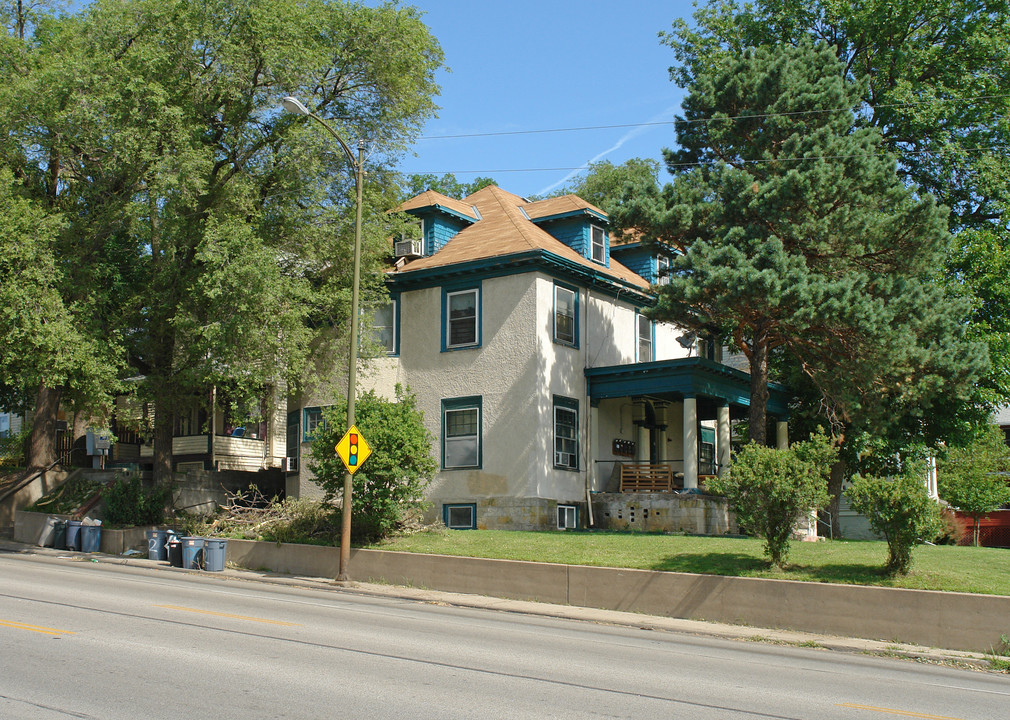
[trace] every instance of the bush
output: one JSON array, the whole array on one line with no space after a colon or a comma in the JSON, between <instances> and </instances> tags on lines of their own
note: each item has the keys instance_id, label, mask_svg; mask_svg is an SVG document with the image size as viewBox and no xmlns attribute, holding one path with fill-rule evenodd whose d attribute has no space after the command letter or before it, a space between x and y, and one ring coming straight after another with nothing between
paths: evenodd
<instances>
[{"instance_id":1,"label":"bush","mask_svg":"<svg viewBox=\"0 0 1010 720\"><path fill-rule=\"evenodd\" d=\"M102 493L105 506L104 511L106 522L112 525L135 526L160 524L164 519L166 507L171 500L171 487L161 485L144 489L139 476L133 475L128 478L120 478L109 488Z\"/></svg>"},{"instance_id":2,"label":"bush","mask_svg":"<svg viewBox=\"0 0 1010 720\"><path fill-rule=\"evenodd\" d=\"M865 516L874 532L884 537L888 545L889 555L885 569L891 574L907 574L911 565L911 550L918 542L936 537L944 527L939 505L928 494L923 479L913 474L907 474L890 479L870 476L857 476L846 493L853 509Z\"/></svg>"},{"instance_id":3,"label":"bush","mask_svg":"<svg viewBox=\"0 0 1010 720\"><path fill-rule=\"evenodd\" d=\"M433 438L424 426L422 413L417 407L415 396L397 385L395 401L383 400L370 391L356 400L356 425L372 449L372 454L353 476L352 493L352 536L355 541L370 541L383 538L397 530L411 512L420 511L424 506L424 491L439 467L432 455ZM345 468L333 449L346 430L346 404L342 402L323 411L323 428L317 431L312 443L310 469L316 476L316 482L324 489L327 502L342 497Z\"/></svg>"},{"instance_id":4,"label":"bush","mask_svg":"<svg viewBox=\"0 0 1010 720\"><path fill-rule=\"evenodd\" d=\"M782 567L785 562L793 529L800 520L813 510L821 508L828 502L827 481L831 466L835 462L836 451L830 440L821 431L783 451L750 443L737 454L728 473L709 482L709 488L726 497L737 518L738 524L765 540L764 551L774 565Z\"/></svg>"}]
</instances>

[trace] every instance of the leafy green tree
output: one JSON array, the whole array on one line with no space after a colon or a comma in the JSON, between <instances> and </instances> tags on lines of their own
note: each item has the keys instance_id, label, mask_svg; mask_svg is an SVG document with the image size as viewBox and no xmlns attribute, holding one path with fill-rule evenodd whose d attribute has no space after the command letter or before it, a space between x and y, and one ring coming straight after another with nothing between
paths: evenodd
<instances>
[{"instance_id":1,"label":"leafy green tree","mask_svg":"<svg viewBox=\"0 0 1010 720\"><path fill-rule=\"evenodd\" d=\"M433 438L424 425L423 414L418 408L413 394L397 385L395 401L384 400L370 391L359 397L355 404L356 425L372 449L372 454L353 476L352 499L352 537L357 541L368 541L382 538L396 531L410 514L424 508L424 492L439 467L432 454ZM345 431L346 401L325 409L323 429L312 440L310 470L315 474L315 480L325 491L325 498L328 502L342 496L345 468L333 450Z\"/></svg>"},{"instance_id":2,"label":"leafy green tree","mask_svg":"<svg viewBox=\"0 0 1010 720\"><path fill-rule=\"evenodd\" d=\"M890 478L882 478L869 475L856 477L846 493L853 508L868 519L871 529L887 541L889 554L885 570L892 574L907 574L911 565L911 551L917 543L934 538L942 529L943 524L939 506L928 494L920 475L909 473Z\"/></svg>"},{"instance_id":3,"label":"leafy green tree","mask_svg":"<svg viewBox=\"0 0 1010 720\"><path fill-rule=\"evenodd\" d=\"M898 180L893 157L882 151L879 130L858 127L851 109L859 103L858 88L847 81L831 47L803 45L753 48L700 69L684 102L684 117L676 122L680 151L666 151L668 168L676 180L660 190L646 186L629 195L614 215L618 226L637 228L654 251L672 256L670 283L662 288L652 315L719 338L743 352L749 360L751 381L749 424L752 440L766 442L766 407L770 357L776 352L789 355L826 400L844 416L862 405L885 397L923 404L943 390L947 397L965 393L987 363L984 348L967 340L961 320L965 310L934 280L949 238L942 213L929 195L919 195Z\"/></svg>"},{"instance_id":4,"label":"leafy green tree","mask_svg":"<svg viewBox=\"0 0 1010 720\"><path fill-rule=\"evenodd\" d=\"M709 0L694 13L694 23L677 19L670 31L662 34L662 41L673 49L678 64L670 70L672 78L685 88L725 60L753 46L821 41L834 48L849 80L859 88L863 122L880 130L884 148L898 155L903 176L953 209L954 228L1000 225L1010 188L1010 161L1003 149L1010 140L1010 124L1006 123L1010 101L1005 89L1010 86L1010 6L1006 0L947 0L894 2L890 0L752 0Z\"/></svg>"},{"instance_id":5,"label":"leafy green tree","mask_svg":"<svg viewBox=\"0 0 1010 720\"><path fill-rule=\"evenodd\" d=\"M609 161L605 160L590 164L586 172L580 176L569 186L560 191L558 195L570 193L576 195L600 208L609 214L619 207L623 199L624 189L628 186L643 187L658 186L658 181L660 166L659 162L650 158L631 158L618 166Z\"/></svg>"},{"instance_id":6,"label":"leafy green tree","mask_svg":"<svg viewBox=\"0 0 1010 720\"><path fill-rule=\"evenodd\" d=\"M441 177L430 174L409 174L406 179L406 193L409 198L428 190L433 190L454 199L462 199L475 192L485 187L498 184L494 179L487 177L477 177L469 183L465 183L457 179L453 173L445 173Z\"/></svg>"},{"instance_id":7,"label":"leafy green tree","mask_svg":"<svg viewBox=\"0 0 1010 720\"><path fill-rule=\"evenodd\" d=\"M979 522L982 517L1010 502L1010 448L1006 444L1004 434L1000 428L990 425L974 442L964 447L951 447L938 465L938 487L940 497L973 519L973 544L977 547L979 539Z\"/></svg>"},{"instance_id":8,"label":"leafy green tree","mask_svg":"<svg viewBox=\"0 0 1010 720\"><path fill-rule=\"evenodd\" d=\"M741 527L764 539L764 552L775 566L783 567L788 553L791 535L798 522L813 511L824 506L828 499L827 478L835 459L836 451L830 439L821 433L811 435L809 440L793 444L789 449L781 450L750 443L741 449L728 472L710 481L708 486L718 494L725 495Z\"/></svg>"},{"instance_id":9,"label":"leafy green tree","mask_svg":"<svg viewBox=\"0 0 1010 720\"><path fill-rule=\"evenodd\" d=\"M169 471L175 412L216 386L240 404L274 384L296 385L314 366L312 358L335 358L346 344L350 302L353 175L331 137L305 119L281 112L278 98L296 94L351 142L368 141L368 178L365 195L364 303L381 290L379 263L386 254L385 211L398 198L394 162L434 111L435 74L443 55L414 8L330 2L193 0L98 1L79 16L60 22L38 22L31 42L0 47L16 82L6 89L0 120L11 132L3 137L4 160L36 185L53 208L68 208L73 225L59 254L60 265L76 270L71 286L93 296L108 273L94 260L106 248L128 261L131 273L118 272L111 286L136 289L127 300L100 292L102 309L113 305L136 371L145 377L140 394L156 402L155 467L159 479Z\"/></svg>"}]
</instances>

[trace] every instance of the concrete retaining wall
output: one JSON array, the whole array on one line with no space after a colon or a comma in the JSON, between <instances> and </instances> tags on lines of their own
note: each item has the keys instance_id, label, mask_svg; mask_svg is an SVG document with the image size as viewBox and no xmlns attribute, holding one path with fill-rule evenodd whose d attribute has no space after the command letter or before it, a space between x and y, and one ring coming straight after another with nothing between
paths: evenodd
<instances>
[{"instance_id":1,"label":"concrete retaining wall","mask_svg":"<svg viewBox=\"0 0 1010 720\"><path fill-rule=\"evenodd\" d=\"M728 509L725 498L705 495L668 493L598 493L593 496L594 517L599 527L616 530L632 530L644 532L684 532L708 535L722 535L737 532L735 516Z\"/></svg>"},{"instance_id":2,"label":"concrete retaining wall","mask_svg":"<svg viewBox=\"0 0 1010 720\"><path fill-rule=\"evenodd\" d=\"M999 643L1001 633L1010 633L1010 597L663 572L535 563L352 549L349 569L353 579L449 591L685 618L917 644L942 648L986 652ZM246 568L320 577L336 577L338 565L338 548L228 540L228 560Z\"/></svg>"},{"instance_id":3,"label":"concrete retaining wall","mask_svg":"<svg viewBox=\"0 0 1010 720\"><path fill-rule=\"evenodd\" d=\"M16 492L5 498L0 504L0 529L9 529L15 522L15 514L21 508L29 505L56 489L68 479L70 472L52 470L44 473Z\"/></svg>"},{"instance_id":4,"label":"concrete retaining wall","mask_svg":"<svg viewBox=\"0 0 1010 720\"><path fill-rule=\"evenodd\" d=\"M120 555L130 549L137 550L146 554L147 550L146 531L156 526L119 529L102 528L99 551L107 554ZM35 545L38 541L47 518L52 517L68 520L72 517L68 515L37 513L18 510L15 515L14 541Z\"/></svg>"}]
</instances>

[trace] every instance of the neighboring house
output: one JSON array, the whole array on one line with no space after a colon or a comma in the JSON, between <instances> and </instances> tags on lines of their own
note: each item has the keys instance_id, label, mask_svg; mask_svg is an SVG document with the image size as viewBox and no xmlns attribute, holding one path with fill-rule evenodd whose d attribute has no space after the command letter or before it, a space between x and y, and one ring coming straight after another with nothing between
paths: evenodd
<instances>
[{"instance_id":1,"label":"neighboring house","mask_svg":"<svg viewBox=\"0 0 1010 720\"><path fill-rule=\"evenodd\" d=\"M192 402L188 408L176 414L172 453L172 470L178 472L193 470L258 472L265 470L285 471L286 451L286 407L282 393L268 392L256 407L248 409L239 416L231 417L229 407L209 391L206 402ZM146 469L153 465L154 449L149 429L153 427L155 409L153 403L142 403L129 396L118 396L112 421L112 431L117 440L111 448L109 464L113 466L136 466Z\"/></svg>"},{"instance_id":2,"label":"neighboring house","mask_svg":"<svg viewBox=\"0 0 1010 720\"><path fill-rule=\"evenodd\" d=\"M1010 445L1010 405L1004 405L999 407L994 414L994 421L1003 431L1005 435L1007 444Z\"/></svg>"},{"instance_id":3,"label":"neighboring house","mask_svg":"<svg viewBox=\"0 0 1010 720\"><path fill-rule=\"evenodd\" d=\"M662 264L639 244L611 245L607 217L601 210L573 195L532 202L491 185L459 201L428 190L397 208L419 220L413 235L396 244L397 266L388 276L391 304L376 316L389 355L371 364L362 384L388 395L397 382L414 391L433 436L440 470L430 488L431 515L454 527L546 528L585 525L586 502L594 492L629 490L632 472L622 481L621 467L672 470L675 486L690 490L729 465L730 419L744 417L749 399L749 375L720 363L720 348L699 350L700 343L676 326L651 322L643 312L655 302L649 283L662 279ZM289 415L289 461L294 468L304 457L326 393L308 394ZM288 495L319 494L303 463L288 476ZM786 443L784 388L772 385L768 412L779 420L779 443Z\"/></svg>"}]
</instances>

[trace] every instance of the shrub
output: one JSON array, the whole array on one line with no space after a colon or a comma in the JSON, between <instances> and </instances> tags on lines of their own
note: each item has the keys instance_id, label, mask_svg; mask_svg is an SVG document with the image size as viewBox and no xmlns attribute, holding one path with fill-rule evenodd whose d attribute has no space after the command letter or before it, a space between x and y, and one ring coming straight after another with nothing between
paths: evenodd
<instances>
[{"instance_id":1,"label":"shrub","mask_svg":"<svg viewBox=\"0 0 1010 720\"><path fill-rule=\"evenodd\" d=\"M109 488L102 493L105 506L105 519L109 524L131 526L160 524L164 519L166 507L171 499L171 488L162 484L151 488L143 488L139 475L133 475L127 478L120 478Z\"/></svg>"},{"instance_id":2,"label":"shrub","mask_svg":"<svg viewBox=\"0 0 1010 720\"><path fill-rule=\"evenodd\" d=\"M352 491L352 537L357 541L369 541L386 537L400 527L409 513L421 510L424 506L424 492L439 466L431 454L433 438L424 426L422 413L417 407L415 396L397 384L395 401L383 400L370 391L356 400L356 425L372 449L372 454L353 476ZM345 467L334 451L335 445L346 431L346 404L342 402L323 411L323 428L317 432L312 442L310 467L329 502L342 497Z\"/></svg>"},{"instance_id":3,"label":"shrub","mask_svg":"<svg viewBox=\"0 0 1010 720\"><path fill-rule=\"evenodd\" d=\"M774 565L782 567L785 562L793 529L802 518L813 510L821 508L828 502L827 483L829 473L836 456L836 450L829 439L820 432L784 451L750 443L737 454L728 473L709 482L709 488L724 496L736 514L738 524L764 540L764 551Z\"/></svg>"},{"instance_id":4,"label":"shrub","mask_svg":"<svg viewBox=\"0 0 1010 720\"><path fill-rule=\"evenodd\" d=\"M880 478L872 476L857 476L846 493L853 509L865 516L874 532L884 537L888 545L889 555L885 569L891 574L907 574L911 565L911 550L919 541L936 537L944 527L939 506L928 494L923 480L913 473L890 478Z\"/></svg>"}]
</instances>

